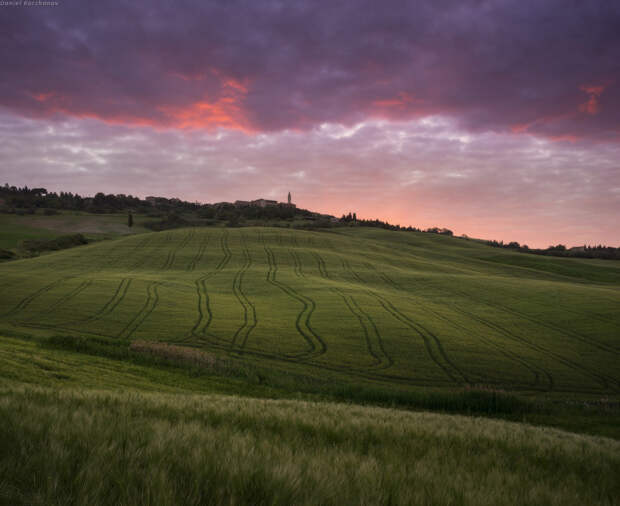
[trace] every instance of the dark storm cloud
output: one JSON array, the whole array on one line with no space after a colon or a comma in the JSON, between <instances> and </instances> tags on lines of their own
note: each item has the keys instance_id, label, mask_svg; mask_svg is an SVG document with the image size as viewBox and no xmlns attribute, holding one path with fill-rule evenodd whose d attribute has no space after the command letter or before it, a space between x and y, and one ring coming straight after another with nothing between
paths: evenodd
<instances>
[{"instance_id":1,"label":"dark storm cloud","mask_svg":"<svg viewBox=\"0 0 620 506\"><path fill-rule=\"evenodd\" d=\"M255 131L310 128L322 123L354 124L367 118L407 119L434 114L453 116L461 127L473 131L493 130L535 133L550 138L612 140L620 139L620 35L620 4L605 0L573 1L462 1L414 2L409 1L287 2L253 0L224 2L62 2L55 8L0 8L1 59L0 104L24 116L49 116L58 113L122 123L174 127L229 127Z\"/></svg>"}]
</instances>

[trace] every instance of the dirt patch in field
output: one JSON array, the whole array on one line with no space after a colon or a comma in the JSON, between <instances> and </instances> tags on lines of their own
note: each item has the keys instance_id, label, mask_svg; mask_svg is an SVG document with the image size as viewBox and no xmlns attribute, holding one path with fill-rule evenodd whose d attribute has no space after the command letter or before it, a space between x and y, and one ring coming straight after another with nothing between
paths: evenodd
<instances>
[{"instance_id":1,"label":"dirt patch in field","mask_svg":"<svg viewBox=\"0 0 620 506\"><path fill-rule=\"evenodd\" d=\"M208 353L192 348L177 346L165 343L161 343L142 341L133 341L130 346L130 350L140 353L146 353L170 360L183 362L199 366L213 367L216 363L216 357Z\"/></svg>"}]
</instances>

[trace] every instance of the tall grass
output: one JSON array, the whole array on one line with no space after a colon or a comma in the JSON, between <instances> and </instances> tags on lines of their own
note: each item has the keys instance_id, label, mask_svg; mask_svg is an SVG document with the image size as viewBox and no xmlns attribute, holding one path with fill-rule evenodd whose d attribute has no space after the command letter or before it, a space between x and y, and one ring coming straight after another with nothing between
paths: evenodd
<instances>
[{"instance_id":1,"label":"tall grass","mask_svg":"<svg viewBox=\"0 0 620 506\"><path fill-rule=\"evenodd\" d=\"M473 388L449 390L398 390L391 386L353 384L344 382L336 383L302 375L219 357L197 349L166 344L141 341L133 342L127 340L98 337L81 337L56 335L42 341L43 346L129 361L137 364L174 367L186 370L191 375L213 375L237 377L253 383L258 383L292 392L300 392L319 395L332 400L384 406L436 410L458 413L494 415L520 415L537 412L546 412L547 408L540 402L534 402L503 391Z\"/></svg>"},{"instance_id":2,"label":"tall grass","mask_svg":"<svg viewBox=\"0 0 620 506\"><path fill-rule=\"evenodd\" d=\"M0 392L0 497L5 504L366 504L617 504L620 488L616 473L620 465L620 443L611 440L582 436L492 420L335 404L247 399L219 396L184 396L72 392L19 388Z\"/></svg>"}]
</instances>

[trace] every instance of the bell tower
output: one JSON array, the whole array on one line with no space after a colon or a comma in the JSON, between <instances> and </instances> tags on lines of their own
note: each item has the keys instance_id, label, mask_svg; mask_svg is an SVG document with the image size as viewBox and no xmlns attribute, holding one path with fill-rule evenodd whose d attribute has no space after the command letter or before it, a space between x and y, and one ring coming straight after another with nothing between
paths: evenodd
<instances>
[{"instance_id":1,"label":"bell tower","mask_svg":"<svg viewBox=\"0 0 620 506\"><path fill-rule=\"evenodd\" d=\"M288 195L288 205L291 205L291 194L289 190Z\"/></svg>"}]
</instances>

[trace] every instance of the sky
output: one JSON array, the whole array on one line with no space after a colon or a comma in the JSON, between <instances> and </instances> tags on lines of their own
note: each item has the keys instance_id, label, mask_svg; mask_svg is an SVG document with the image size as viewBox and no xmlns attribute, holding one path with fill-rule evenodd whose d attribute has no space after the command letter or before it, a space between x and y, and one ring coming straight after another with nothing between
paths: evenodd
<instances>
[{"instance_id":1,"label":"sky","mask_svg":"<svg viewBox=\"0 0 620 506\"><path fill-rule=\"evenodd\" d=\"M91 195L97 192L174 197L201 202L248 200L262 197L284 201L289 190L298 206L339 216L352 210L362 217L421 227L447 227L460 235L525 243L531 246L597 244L620 245L620 3L607 0L573 0L297 1L72 1L30 2L1 0L0 9L0 182Z\"/></svg>"}]
</instances>

